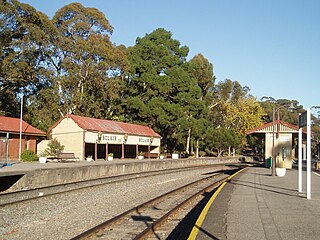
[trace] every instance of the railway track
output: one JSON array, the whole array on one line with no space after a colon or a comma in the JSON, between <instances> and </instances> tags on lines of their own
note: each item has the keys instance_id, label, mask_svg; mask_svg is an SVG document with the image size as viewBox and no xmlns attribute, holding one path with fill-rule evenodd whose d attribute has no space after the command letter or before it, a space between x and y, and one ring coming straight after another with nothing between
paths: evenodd
<instances>
[{"instance_id":1,"label":"railway track","mask_svg":"<svg viewBox=\"0 0 320 240\"><path fill-rule=\"evenodd\" d=\"M224 165L206 165L204 166L197 166L184 168L170 169L152 171L148 172L128 174L95 179L87 180L71 183L62 184L34 189L30 189L13 192L3 193L0 194L0 207L3 206L23 202L54 195L66 193L82 189L108 184L140 178L157 175L164 174L168 174L178 172L189 171L193 169L204 169L209 168L213 170L219 170L228 169L228 166Z\"/></svg>"},{"instance_id":2,"label":"railway track","mask_svg":"<svg viewBox=\"0 0 320 240\"><path fill-rule=\"evenodd\" d=\"M175 216L179 214L179 211L184 211L184 217L203 197L204 193L210 192L216 188L225 181L227 181L229 177L222 173L217 173L185 185L155 198L131 209L88 230L71 239L127 239L164 239L168 235L167 231L160 228L166 225L172 220L177 221ZM233 172L240 170L241 169L233 170Z\"/></svg>"}]
</instances>

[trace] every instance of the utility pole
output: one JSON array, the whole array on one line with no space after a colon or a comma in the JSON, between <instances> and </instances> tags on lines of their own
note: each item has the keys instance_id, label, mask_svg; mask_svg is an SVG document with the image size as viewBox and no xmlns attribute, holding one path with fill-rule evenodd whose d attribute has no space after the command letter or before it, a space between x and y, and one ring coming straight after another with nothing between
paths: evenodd
<instances>
[{"instance_id":1,"label":"utility pole","mask_svg":"<svg viewBox=\"0 0 320 240\"><path fill-rule=\"evenodd\" d=\"M21 161L22 141L22 118L23 112L22 114L23 108L23 95L22 93L21 100L20 115L20 124L19 139L19 161Z\"/></svg>"}]
</instances>

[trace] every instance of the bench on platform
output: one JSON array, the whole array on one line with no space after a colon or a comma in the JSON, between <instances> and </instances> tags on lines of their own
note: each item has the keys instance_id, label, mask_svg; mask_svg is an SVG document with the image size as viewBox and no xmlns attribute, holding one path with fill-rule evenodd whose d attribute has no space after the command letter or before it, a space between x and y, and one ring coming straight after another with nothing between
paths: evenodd
<instances>
[{"instance_id":1,"label":"bench on platform","mask_svg":"<svg viewBox=\"0 0 320 240\"><path fill-rule=\"evenodd\" d=\"M150 158L159 158L159 153L150 153ZM144 155L144 158L148 158L148 153L146 153L148 152L144 153L143 157Z\"/></svg>"},{"instance_id":2,"label":"bench on platform","mask_svg":"<svg viewBox=\"0 0 320 240\"><path fill-rule=\"evenodd\" d=\"M66 153L62 152L58 154L58 158L60 158L62 160L79 159L77 156L76 158L74 153Z\"/></svg>"}]
</instances>

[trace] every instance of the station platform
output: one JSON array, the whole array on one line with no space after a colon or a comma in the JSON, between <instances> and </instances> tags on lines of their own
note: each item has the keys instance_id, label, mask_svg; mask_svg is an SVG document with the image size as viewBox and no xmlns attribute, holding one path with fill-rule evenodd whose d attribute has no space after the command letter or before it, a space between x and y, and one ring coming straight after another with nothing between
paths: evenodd
<instances>
[{"instance_id":1,"label":"station platform","mask_svg":"<svg viewBox=\"0 0 320 240\"><path fill-rule=\"evenodd\" d=\"M141 160L135 159L115 159L112 161L99 160L95 161L53 162L44 163L34 162L9 162L10 166L0 167L0 193L11 192L57 185L101 178L117 176L127 174L138 174L143 172L172 169L191 167L207 165L230 164L244 163L253 161L251 157L226 157L224 158L206 158L166 159L162 160L158 159L145 159Z\"/></svg>"},{"instance_id":2,"label":"station platform","mask_svg":"<svg viewBox=\"0 0 320 240\"><path fill-rule=\"evenodd\" d=\"M206 214L201 214L188 239L195 239L199 240L210 239L244 239L248 240L253 239L313 239L320 239L320 176L316 173L312 173L311 199L306 199L306 193L298 193L298 171L295 169L287 170L285 177L271 176L271 169L263 167L251 167L236 175L227 183L219 189L217 194L212 197L213 203L210 205ZM304 170L303 175L303 191L306 191L306 173Z\"/></svg>"}]
</instances>

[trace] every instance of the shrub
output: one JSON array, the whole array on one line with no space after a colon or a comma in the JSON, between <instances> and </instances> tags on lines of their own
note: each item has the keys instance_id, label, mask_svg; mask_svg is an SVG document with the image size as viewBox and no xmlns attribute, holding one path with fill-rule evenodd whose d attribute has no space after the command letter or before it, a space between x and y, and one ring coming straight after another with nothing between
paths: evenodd
<instances>
[{"instance_id":1,"label":"shrub","mask_svg":"<svg viewBox=\"0 0 320 240\"><path fill-rule=\"evenodd\" d=\"M53 139L48 143L48 147L46 148L45 153L49 156L58 156L56 155L64 150L64 146L60 144L60 142L55 138Z\"/></svg>"},{"instance_id":2,"label":"shrub","mask_svg":"<svg viewBox=\"0 0 320 240\"><path fill-rule=\"evenodd\" d=\"M199 157L203 157L206 156L206 152L204 151L199 151Z\"/></svg>"},{"instance_id":3,"label":"shrub","mask_svg":"<svg viewBox=\"0 0 320 240\"><path fill-rule=\"evenodd\" d=\"M21 160L24 161L37 161L38 159L37 155L31 150L27 149L28 150L24 150L21 155Z\"/></svg>"}]
</instances>

